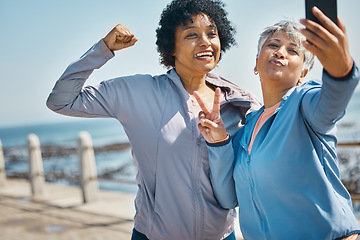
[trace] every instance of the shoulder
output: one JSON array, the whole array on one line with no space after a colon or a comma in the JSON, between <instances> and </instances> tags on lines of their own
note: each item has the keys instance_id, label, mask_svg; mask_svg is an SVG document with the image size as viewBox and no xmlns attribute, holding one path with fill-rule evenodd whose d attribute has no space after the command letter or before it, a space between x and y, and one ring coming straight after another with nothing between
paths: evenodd
<instances>
[{"instance_id":1,"label":"shoulder","mask_svg":"<svg viewBox=\"0 0 360 240\"><path fill-rule=\"evenodd\" d=\"M299 89L303 89L307 90L305 89L317 88L322 87L323 83L322 80L318 79L314 79L307 81L303 84L299 86L301 88Z\"/></svg>"},{"instance_id":2,"label":"shoulder","mask_svg":"<svg viewBox=\"0 0 360 240\"><path fill-rule=\"evenodd\" d=\"M246 123L248 123L254 120L254 118L256 122L259 116L263 111L264 110L264 106L263 106L260 108L255 110L248 113L246 117Z\"/></svg>"},{"instance_id":3,"label":"shoulder","mask_svg":"<svg viewBox=\"0 0 360 240\"><path fill-rule=\"evenodd\" d=\"M157 85L158 82L162 81L167 78L166 74L157 75L143 74L134 74L136 75L131 75L118 77L104 81L105 83L110 84L120 85L124 84L131 85L143 85L147 86L152 85Z\"/></svg>"},{"instance_id":4,"label":"shoulder","mask_svg":"<svg viewBox=\"0 0 360 240\"><path fill-rule=\"evenodd\" d=\"M206 81L215 86L218 87L225 89L230 93L233 94L252 95L254 95L252 93L236 84L229 80L215 74L208 73L206 77Z\"/></svg>"},{"instance_id":5,"label":"shoulder","mask_svg":"<svg viewBox=\"0 0 360 240\"><path fill-rule=\"evenodd\" d=\"M306 82L288 91L283 98L284 99L285 99L291 96L291 97L295 97L296 96L300 98L310 92L317 92L321 90L322 86L322 81L317 79L313 79L313 80L306 81Z\"/></svg>"},{"instance_id":6,"label":"shoulder","mask_svg":"<svg viewBox=\"0 0 360 240\"><path fill-rule=\"evenodd\" d=\"M131 75L118 77L107 80L101 82L97 88L102 89L107 89L105 90L111 92L116 95L119 94L125 96L124 94L137 93L139 96L142 95L152 96L157 94L168 89L167 85L167 81L162 80L167 78L165 75L157 75L153 76L149 74L138 74L134 75Z\"/></svg>"},{"instance_id":7,"label":"shoulder","mask_svg":"<svg viewBox=\"0 0 360 240\"><path fill-rule=\"evenodd\" d=\"M259 100L253 93L229 80L215 74L213 74L209 73L208 75L207 73L206 81L216 87L220 87L226 94L227 99L231 101L250 102L252 105L254 109L258 109L261 105L260 101Z\"/></svg>"}]
</instances>

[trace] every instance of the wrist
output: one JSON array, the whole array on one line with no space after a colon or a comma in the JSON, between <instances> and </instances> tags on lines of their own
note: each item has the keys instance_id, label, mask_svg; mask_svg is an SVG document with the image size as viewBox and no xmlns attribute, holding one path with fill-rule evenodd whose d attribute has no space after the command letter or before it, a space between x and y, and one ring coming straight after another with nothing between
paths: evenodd
<instances>
[{"instance_id":1,"label":"wrist","mask_svg":"<svg viewBox=\"0 0 360 240\"><path fill-rule=\"evenodd\" d=\"M206 144L210 147L221 147L226 145L230 143L231 141L231 136L230 138L229 133L226 138L219 140L215 142L211 142L211 143L206 141Z\"/></svg>"},{"instance_id":2,"label":"wrist","mask_svg":"<svg viewBox=\"0 0 360 240\"><path fill-rule=\"evenodd\" d=\"M346 75L341 75L341 77L339 77L335 76L330 73L325 69L323 69L325 73L334 79L337 80L341 81L346 80L352 77L353 72L355 67L355 63L353 59L351 67L346 71Z\"/></svg>"},{"instance_id":3,"label":"wrist","mask_svg":"<svg viewBox=\"0 0 360 240\"><path fill-rule=\"evenodd\" d=\"M351 59L351 65L349 62L349 66L347 70L340 74L330 73L332 72L327 71L329 75L335 78L342 79L340 78L344 78L349 75L349 74L352 70L354 65L354 61L355 60Z\"/></svg>"},{"instance_id":4,"label":"wrist","mask_svg":"<svg viewBox=\"0 0 360 240\"><path fill-rule=\"evenodd\" d=\"M226 137L222 139L211 142L214 144L225 142L229 139L229 134L227 133Z\"/></svg>"},{"instance_id":5,"label":"wrist","mask_svg":"<svg viewBox=\"0 0 360 240\"><path fill-rule=\"evenodd\" d=\"M351 64L349 66L348 70L340 77L338 78L342 78L348 76L346 75L350 75L349 74L353 68L354 62L352 58L351 60Z\"/></svg>"}]
</instances>

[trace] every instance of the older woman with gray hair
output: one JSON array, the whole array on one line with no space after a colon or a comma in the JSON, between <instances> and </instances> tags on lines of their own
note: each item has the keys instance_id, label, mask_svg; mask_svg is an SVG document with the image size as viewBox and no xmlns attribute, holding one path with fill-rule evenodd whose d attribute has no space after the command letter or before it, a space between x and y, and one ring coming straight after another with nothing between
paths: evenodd
<instances>
[{"instance_id":1,"label":"older woman with gray hair","mask_svg":"<svg viewBox=\"0 0 360 240\"><path fill-rule=\"evenodd\" d=\"M360 231L359 225L353 213L350 195L340 180L336 147L336 123L344 114L346 107L359 80L359 71L350 55L345 27L340 20L338 27L318 9L314 7L313 11L324 27L312 21L304 19L300 21L306 28L300 29L294 22L284 21L267 28L260 36L258 53L254 70L260 77L264 103L262 108L249 114L244 128L232 139L227 132L221 118L219 109L220 91L216 91L213 110L208 109L198 93L194 93L203 111L200 115L200 130L209 145L211 178L215 194L220 204L225 208L231 208L239 204L239 216L240 226L245 239L356 239ZM311 81L300 84L313 65L313 53L317 56L324 68L322 81Z\"/></svg>"},{"instance_id":2,"label":"older woman with gray hair","mask_svg":"<svg viewBox=\"0 0 360 240\"><path fill-rule=\"evenodd\" d=\"M299 26L295 23L291 21L284 20L265 29L260 35L258 42L258 48L256 57L258 58L264 44L269 37L278 32L279 32L283 31L287 33L288 37L294 41L297 45L299 49L299 51L303 53L304 55L302 70L306 70L306 72L310 71L312 68L314 64L314 54L306 50L302 44L302 41L306 40L299 30ZM258 71L254 68L254 72L257 76L258 72ZM300 83L302 82L298 82L298 84Z\"/></svg>"}]
</instances>

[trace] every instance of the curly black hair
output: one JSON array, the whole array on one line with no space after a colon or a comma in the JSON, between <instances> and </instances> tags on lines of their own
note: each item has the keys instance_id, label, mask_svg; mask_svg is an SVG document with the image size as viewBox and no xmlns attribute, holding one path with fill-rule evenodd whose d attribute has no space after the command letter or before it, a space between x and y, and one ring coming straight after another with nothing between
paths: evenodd
<instances>
[{"instance_id":1,"label":"curly black hair","mask_svg":"<svg viewBox=\"0 0 360 240\"><path fill-rule=\"evenodd\" d=\"M188 21L193 22L192 15L197 15L203 13L205 14L216 24L221 44L221 53L223 53L231 47L236 44L234 36L236 31L230 22L227 17L227 13L224 9L224 3L217 0L173 0L163 11L159 22L159 26L156 30L157 42L156 40L157 50L160 54L160 63L169 68L171 67L175 67L175 58L173 55L175 47L175 35L176 27L182 25L186 26Z\"/></svg>"}]
</instances>

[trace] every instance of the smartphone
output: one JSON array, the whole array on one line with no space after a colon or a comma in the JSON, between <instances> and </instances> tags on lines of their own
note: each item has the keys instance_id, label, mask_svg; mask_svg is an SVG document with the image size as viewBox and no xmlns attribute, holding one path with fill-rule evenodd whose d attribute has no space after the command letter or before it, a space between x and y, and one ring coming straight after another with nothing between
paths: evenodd
<instances>
[{"instance_id":1,"label":"smartphone","mask_svg":"<svg viewBox=\"0 0 360 240\"><path fill-rule=\"evenodd\" d=\"M312 9L315 5L318 8L328 17L337 25L338 25L337 16L337 0L305 0L306 18L307 19L311 20L320 24L320 23L317 19L312 13Z\"/></svg>"}]
</instances>

